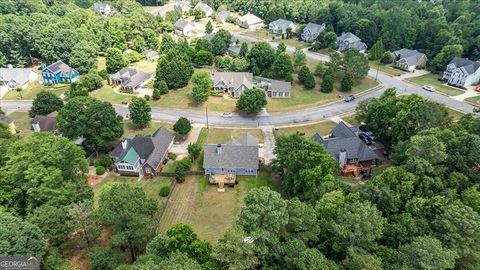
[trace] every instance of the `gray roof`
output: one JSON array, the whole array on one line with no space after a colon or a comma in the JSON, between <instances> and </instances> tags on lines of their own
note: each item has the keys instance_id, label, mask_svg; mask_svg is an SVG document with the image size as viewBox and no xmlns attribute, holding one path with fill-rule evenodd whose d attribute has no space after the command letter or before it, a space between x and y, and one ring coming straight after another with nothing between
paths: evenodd
<instances>
[{"instance_id":1,"label":"gray roof","mask_svg":"<svg viewBox=\"0 0 480 270\"><path fill-rule=\"evenodd\" d=\"M13 87L17 86L21 86L29 82L31 70L27 68L0 68L0 82L4 82L6 84L13 85Z\"/></svg>"},{"instance_id":2,"label":"gray roof","mask_svg":"<svg viewBox=\"0 0 480 270\"><path fill-rule=\"evenodd\" d=\"M199 9L206 13L211 12L213 12L213 9L207 4L201 1L199 2L198 2L196 6L194 7Z\"/></svg>"},{"instance_id":3,"label":"gray roof","mask_svg":"<svg viewBox=\"0 0 480 270\"><path fill-rule=\"evenodd\" d=\"M249 12L248 13L238 18L238 21L245 23L249 25L260 24L258 23L263 23L263 20L255 15Z\"/></svg>"},{"instance_id":4,"label":"gray roof","mask_svg":"<svg viewBox=\"0 0 480 270\"><path fill-rule=\"evenodd\" d=\"M407 49L404 48L393 52L394 57L396 62L397 61L404 58L408 66L412 66L417 65L417 64L422 57L426 55L415 50Z\"/></svg>"},{"instance_id":5,"label":"gray roof","mask_svg":"<svg viewBox=\"0 0 480 270\"><path fill-rule=\"evenodd\" d=\"M350 128L341 121L332 131L333 138L322 138L317 132L311 139L324 145L327 151L335 158L339 161L339 153L342 151L346 151L347 157L349 159L358 159L359 162L365 161L374 160L379 158L377 154L372 150L361 140L357 136L354 131L357 128Z\"/></svg>"},{"instance_id":6,"label":"gray roof","mask_svg":"<svg viewBox=\"0 0 480 270\"><path fill-rule=\"evenodd\" d=\"M351 43L358 42L362 40L357 36L350 32L346 32L348 33L342 33L341 36L337 37L337 40L341 40L342 41L346 40L350 42Z\"/></svg>"},{"instance_id":7,"label":"gray roof","mask_svg":"<svg viewBox=\"0 0 480 270\"><path fill-rule=\"evenodd\" d=\"M136 136L132 138L125 138L127 145L126 149L123 149L122 142L118 143L111 153L111 156L115 158L119 158L123 153L129 151L132 146L139 156L143 164L149 164L153 168L157 168L162 161L161 159L165 154L174 138L174 135L168 131L165 127L162 126L158 129L150 136Z\"/></svg>"},{"instance_id":8,"label":"gray roof","mask_svg":"<svg viewBox=\"0 0 480 270\"><path fill-rule=\"evenodd\" d=\"M258 141L252 136L247 134L236 140L232 140L224 144L206 144L204 150L204 158L203 167L207 169L210 168L244 169L258 169L259 153ZM217 150L219 146L221 150L219 154Z\"/></svg>"},{"instance_id":9,"label":"gray roof","mask_svg":"<svg viewBox=\"0 0 480 270\"><path fill-rule=\"evenodd\" d=\"M285 30L294 22L284 19L279 19L277 20L272 22L268 25L274 25L279 28Z\"/></svg>"},{"instance_id":10,"label":"gray roof","mask_svg":"<svg viewBox=\"0 0 480 270\"><path fill-rule=\"evenodd\" d=\"M182 30L188 25L190 25L194 27L194 25L188 21L187 21L183 19L179 19L175 24L176 25L174 25L176 29L184 31Z\"/></svg>"},{"instance_id":11,"label":"gray roof","mask_svg":"<svg viewBox=\"0 0 480 270\"><path fill-rule=\"evenodd\" d=\"M325 25L324 23L321 25L313 23L309 23L305 26L304 31L305 32L307 30L311 31L313 34L317 34L321 32L325 29Z\"/></svg>"},{"instance_id":12,"label":"gray roof","mask_svg":"<svg viewBox=\"0 0 480 270\"><path fill-rule=\"evenodd\" d=\"M222 21L226 21L229 16L231 16L231 12L226 10L227 11L221 11L217 13L216 17L217 19Z\"/></svg>"},{"instance_id":13,"label":"gray roof","mask_svg":"<svg viewBox=\"0 0 480 270\"><path fill-rule=\"evenodd\" d=\"M0 115L0 122L2 122L8 125L14 121L8 117L4 115Z\"/></svg>"},{"instance_id":14,"label":"gray roof","mask_svg":"<svg viewBox=\"0 0 480 270\"><path fill-rule=\"evenodd\" d=\"M116 73L110 75L110 78L114 80L120 80L122 81L121 85L124 87L129 87L136 88L141 84L147 80L152 76L152 75L153 74L138 70L134 68L126 67L128 68L123 68L119 71Z\"/></svg>"},{"instance_id":15,"label":"gray roof","mask_svg":"<svg viewBox=\"0 0 480 270\"><path fill-rule=\"evenodd\" d=\"M190 3L183 1L177 1L174 5L175 8L183 10L186 9L184 10L191 8L191 7Z\"/></svg>"},{"instance_id":16,"label":"gray roof","mask_svg":"<svg viewBox=\"0 0 480 270\"><path fill-rule=\"evenodd\" d=\"M241 85L245 85L248 89L252 88L253 84L253 75L252 73L244 72L214 72L213 74L213 78L214 86L218 84L220 82L222 82L229 86L235 88L233 89L238 89Z\"/></svg>"},{"instance_id":17,"label":"gray roof","mask_svg":"<svg viewBox=\"0 0 480 270\"><path fill-rule=\"evenodd\" d=\"M276 80L268 78L258 76L254 78L259 81L261 82L256 86L265 89L266 90L273 92L291 92L291 82Z\"/></svg>"},{"instance_id":18,"label":"gray roof","mask_svg":"<svg viewBox=\"0 0 480 270\"><path fill-rule=\"evenodd\" d=\"M466 58L454 57L450 63L451 64L453 64L457 67L455 68L459 68L463 67L469 75L475 73L480 67L480 62L471 60Z\"/></svg>"},{"instance_id":19,"label":"gray roof","mask_svg":"<svg viewBox=\"0 0 480 270\"><path fill-rule=\"evenodd\" d=\"M159 56L159 52L154 50L148 49L144 51L143 50L142 54L147 57L157 57Z\"/></svg>"},{"instance_id":20,"label":"gray roof","mask_svg":"<svg viewBox=\"0 0 480 270\"><path fill-rule=\"evenodd\" d=\"M62 61L60 60L58 60L58 61L46 67L53 73L56 74L60 72L65 76L67 76L67 77L71 75L74 69Z\"/></svg>"},{"instance_id":21,"label":"gray roof","mask_svg":"<svg viewBox=\"0 0 480 270\"><path fill-rule=\"evenodd\" d=\"M101 3L97 2L93 4L94 8L99 11L102 12L104 11L107 6L109 6L109 5L105 3Z\"/></svg>"},{"instance_id":22,"label":"gray roof","mask_svg":"<svg viewBox=\"0 0 480 270\"><path fill-rule=\"evenodd\" d=\"M47 115L37 115L33 118L32 123L33 124L38 124L40 128L40 131L53 132L56 130L56 117L58 114L57 112L53 112Z\"/></svg>"}]
</instances>

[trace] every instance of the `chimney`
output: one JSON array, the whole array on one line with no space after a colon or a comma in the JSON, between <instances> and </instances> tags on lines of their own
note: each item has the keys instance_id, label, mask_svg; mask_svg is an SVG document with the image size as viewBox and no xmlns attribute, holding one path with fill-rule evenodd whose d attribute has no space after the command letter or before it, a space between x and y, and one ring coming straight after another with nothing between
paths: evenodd
<instances>
[{"instance_id":1,"label":"chimney","mask_svg":"<svg viewBox=\"0 0 480 270\"><path fill-rule=\"evenodd\" d=\"M122 145L122 149L125 150L126 150L128 143L126 138L125 141L124 139L121 143Z\"/></svg>"},{"instance_id":2,"label":"chimney","mask_svg":"<svg viewBox=\"0 0 480 270\"><path fill-rule=\"evenodd\" d=\"M222 148L221 144L217 144L216 151L217 155L221 155L222 153Z\"/></svg>"},{"instance_id":3,"label":"chimney","mask_svg":"<svg viewBox=\"0 0 480 270\"><path fill-rule=\"evenodd\" d=\"M343 150L340 150L339 155L339 163L340 167L343 167L346 163L347 157L347 153L345 149L341 149Z\"/></svg>"}]
</instances>

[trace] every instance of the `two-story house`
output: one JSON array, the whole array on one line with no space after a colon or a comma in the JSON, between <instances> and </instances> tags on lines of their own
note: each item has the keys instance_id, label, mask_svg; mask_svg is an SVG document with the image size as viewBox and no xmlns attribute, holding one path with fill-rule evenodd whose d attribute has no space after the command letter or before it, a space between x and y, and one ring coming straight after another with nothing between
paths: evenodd
<instances>
[{"instance_id":1,"label":"two-story house","mask_svg":"<svg viewBox=\"0 0 480 270\"><path fill-rule=\"evenodd\" d=\"M425 54L421 53L416 50L406 49L399 49L401 50L394 51L393 54L394 61L394 65L399 68L407 71L412 72L418 67L423 66L421 67L425 67L427 62L427 58Z\"/></svg>"},{"instance_id":2,"label":"two-story house","mask_svg":"<svg viewBox=\"0 0 480 270\"><path fill-rule=\"evenodd\" d=\"M271 22L268 26L271 31L277 35L287 34L287 29L291 29L291 33L296 33L296 29L295 24L291 21L283 19L278 19L278 20Z\"/></svg>"},{"instance_id":3,"label":"two-story house","mask_svg":"<svg viewBox=\"0 0 480 270\"><path fill-rule=\"evenodd\" d=\"M48 66L43 63L41 67L42 71L43 83L49 84L70 83L75 81L78 79L79 75L78 71L72 68L60 60Z\"/></svg>"},{"instance_id":4,"label":"two-story house","mask_svg":"<svg viewBox=\"0 0 480 270\"><path fill-rule=\"evenodd\" d=\"M350 32L346 32L348 33L342 33L342 35L338 37L337 36L336 45L338 51L343 52L353 48L356 49L361 52L365 52L367 48L367 46L364 42L363 43L359 37Z\"/></svg>"},{"instance_id":5,"label":"two-story house","mask_svg":"<svg viewBox=\"0 0 480 270\"><path fill-rule=\"evenodd\" d=\"M443 74L442 79L450 85L459 87L464 88L468 86L476 84L480 82L480 62L458 57L454 57L447 67Z\"/></svg>"},{"instance_id":6,"label":"two-story house","mask_svg":"<svg viewBox=\"0 0 480 270\"><path fill-rule=\"evenodd\" d=\"M225 93L231 93L234 97L238 98L242 95L245 90L253 88L253 74L246 72L213 72L213 89Z\"/></svg>"},{"instance_id":7,"label":"two-story house","mask_svg":"<svg viewBox=\"0 0 480 270\"><path fill-rule=\"evenodd\" d=\"M168 157L169 150L173 147L174 139L174 135L165 128L161 127L150 136L143 136L127 137L118 144L111 153L114 164L118 172L123 175L149 176L153 176L157 174Z\"/></svg>"},{"instance_id":8,"label":"two-story house","mask_svg":"<svg viewBox=\"0 0 480 270\"><path fill-rule=\"evenodd\" d=\"M326 26L324 22L323 24L308 23L303 30L303 31L300 37L301 40L307 42L311 42L315 41L320 34L321 33L324 31Z\"/></svg>"}]
</instances>

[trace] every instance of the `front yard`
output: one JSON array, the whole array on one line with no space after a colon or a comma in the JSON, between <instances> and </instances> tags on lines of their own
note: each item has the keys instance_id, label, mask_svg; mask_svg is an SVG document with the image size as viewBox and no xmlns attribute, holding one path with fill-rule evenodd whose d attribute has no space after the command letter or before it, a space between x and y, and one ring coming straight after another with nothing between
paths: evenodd
<instances>
[{"instance_id":1,"label":"front yard","mask_svg":"<svg viewBox=\"0 0 480 270\"><path fill-rule=\"evenodd\" d=\"M315 133L319 133L320 135L325 136L331 133L331 130L337 125L335 122L328 120L320 122L313 124L305 125L280 128L274 130L274 134L276 137L282 135L288 135L296 133L296 132L303 133L306 138L311 138Z\"/></svg>"},{"instance_id":2,"label":"front yard","mask_svg":"<svg viewBox=\"0 0 480 270\"><path fill-rule=\"evenodd\" d=\"M254 31L249 31L244 33L244 35L256 38L270 41L273 40L278 43L283 42L285 45L297 48L298 47L302 49L307 48L310 46L309 44L298 40L297 38L293 37L289 39L282 39L281 36L278 36L272 33L269 29L263 28L262 29L258 29Z\"/></svg>"},{"instance_id":3,"label":"front yard","mask_svg":"<svg viewBox=\"0 0 480 270\"><path fill-rule=\"evenodd\" d=\"M21 89L23 90L19 91L12 90L5 94L5 96L1 99L6 100L33 100L39 92L44 91L48 91L60 96L61 95L69 88L69 85L65 84L65 85L50 86L46 86L41 84L37 81L30 84L26 89Z\"/></svg>"},{"instance_id":4,"label":"front yard","mask_svg":"<svg viewBox=\"0 0 480 270\"><path fill-rule=\"evenodd\" d=\"M456 96L464 93L464 91L460 90L460 89L445 85L444 85L442 81L439 81L439 77L438 75L429 73L421 76L410 78L408 80L420 86L426 85L430 85L435 87L437 91L444 94L448 96Z\"/></svg>"},{"instance_id":5,"label":"front yard","mask_svg":"<svg viewBox=\"0 0 480 270\"><path fill-rule=\"evenodd\" d=\"M209 128L206 133L207 134L205 139L201 139L204 143L208 144L212 144L225 143L232 139L232 138L237 139L242 136L248 133L256 138L260 142L258 143L263 143L264 139L261 129L241 129L235 128L237 129L219 128ZM207 130L204 127L203 130Z\"/></svg>"},{"instance_id":6,"label":"front yard","mask_svg":"<svg viewBox=\"0 0 480 270\"><path fill-rule=\"evenodd\" d=\"M471 97L464 100L478 107L480 107L480 95L474 97Z\"/></svg>"},{"instance_id":7,"label":"front yard","mask_svg":"<svg viewBox=\"0 0 480 270\"><path fill-rule=\"evenodd\" d=\"M387 65L385 65L378 62L380 61L369 61L370 68L373 70L377 71L377 69L381 72L385 73L391 76L399 76L405 73L405 72L399 69L393 67L391 64Z\"/></svg>"},{"instance_id":8,"label":"front yard","mask_svg":"<svg viewBox=\"0 0 480 270\"><path fill-rule=\"evenodd\" d=\"M31 123L32 119L29 117L28 112L18 111L16 111L9 114L8 113L8 117L14 121L15 127L18 133L17 134L21 137L30 136L33 132Z\"/></svg>"}]
</instances>

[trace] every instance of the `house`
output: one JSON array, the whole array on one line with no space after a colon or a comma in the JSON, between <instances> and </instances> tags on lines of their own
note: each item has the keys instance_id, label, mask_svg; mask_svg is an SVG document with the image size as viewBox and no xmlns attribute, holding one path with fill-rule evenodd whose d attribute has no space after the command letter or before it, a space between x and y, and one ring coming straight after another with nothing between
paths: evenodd
<instances>
[{"instance_id":1,"label":"house","mask_svg":"<svg viewBox=\"0 0 480 270\"><path fill-rule=\"evenodd\" d=\"M458 57L454 57L447 67L443 74L442 79L450 85L464 88L464 87L480 83L480 62Z\"/></svg>"},{"instance_id":2,"label":"house","mask_svg":"<svg viewBox=\"0 0 480 270\"><path fill-rule=\"evenodd\" d=\"M233 44L235 45L230 45L227 50L227 54L232 56L233 55L239 54L240 50L240 46L237 45L239 44ZM253 44L250 42L247 42L248 51L249 50L253 47Z\"/></svg>"},{"instance_id":3,"label":"house","mask_svg":"<svg viewBox=\"0 0 480 270\"><path fill-rule=\"evenodd\" d=\"M12 134L16 134L16 129L14 121L10 118L2 114L0 114L0 122L6 124L9 129L9 130Z\"/></svg>"},{"instance_id":4,"label":"house","mask_svg":"<svg viewBox=\"0 0 480 270\"><path fill-rule=\"evenodd\" d=\"M291 29L291 33L296 33L296 31L295 24L291 21L283 19L278 19L278 20L271 22L268 26L271 31L277 35L282 35L287 33L287 29Z\"/></svg>"},{"instance_id":5,"label":"house","mask_svg":"<svg viewBox=\"0 0 480 270\"><path fill-rule=\"evenodd\" d=\"M231 175L235 176L246 175L256 175L259 167L259 148L257 139L248 133L237 139L233 139L225 144L207 144L204 148L204 158L203 165L206 175Z\"/></svg>"},{"instance_id":6,"label":"house","mask_svg":"<svg viewBox=\"0 0 480 270\"><path fill-rule=\"evenodd\" d=\"M425 67L427 62L427 58L425 54L421 53L416 50L406 49L402 49L393 52L394 64L395 66L399 68L410 72L414 72L414 70L418 67Z\"/></svg>"},{"instance_id":7,"label":"house","mask_svg":"<svg viewBox=\"0 0 480 270\"><path fill-rule=\"evenodd\" d=\"M326 26L324 22L323 24L308 23L303 30L303 31L300 37L301 40L307 42L312 42L316 40L320 33L322 33L325 29Z\"/></svg>"},{"instance_id":8,"label":"house","mask_svg":"<svg viewBox=\"0 0 480 270\"><path fill-rule=\"evenodd\" d=\"M195 25L183 19L180 19L174 24L175 32L178 35L182 35L187 37L191 37L195 34L193 33L196 29Z\"/></svg>"},{"instance_id":9,"label":"house","mask_svg":"<svg viewBox=\"0 0 480 270\"><path fill-rule=\"evenodd\" d=\"M246 72L213 72L213 89L225 93L229 93L233 95L233 97L237 98L241 96L245 90L253 88L253 74Z\"/></svg>"},{"instance_id":10,"label":"house","mask_svg":"<svg viewBox=\"0 0 480 270\"><path fill-rule=\"evenodd\" d=\"M118 143L111 153L114 164L118 172L123 175L154 176L160 171L161 167L168 158L168 153L172 147L174 142L174 135L164 127L160 127L150 136L142 136L128 137Z\"/></svg>"},{"instance_id":11,"label":"house","mask_svg":"<svg viewBox=\"0 0 480 270\"><path fill-rule=\"evenodd\" d=\"M342 168L342 172L351 171L352 166L358 168L371 166L372 164L376 164L379 158L377 154L372 150L357 136L359 129L354 127L352 128L348 127L344 122L340 122L331 132L331 137L327 138L324 138L317 133L311 138L316 142L323 144L327 152L328 152L338 161L341 168Z\"/></svg>"},{"instance_id":12,"label":"house","mask_svg":"<svg viewBox=\"0 0 480 270\"><path fill-rule=\"evenodd\" d=\"M352 48L356 49L361 52L365 52L367 48L367 46L363 41L362 43L361 39L352 33L350 32L346 32L348 33L342 33L342 35L338 37L337 38L336 42L337 50L341 52L343 52L347 50Z\"/></svg>"},{"instance_id":13,"label":"house","mask_svg":"<svg viewBox=\"0 0 480 270\"><path fill-rule=\"evenodd\" d=\"M231 35L231 37L230 41L229 46L235 46L237 45L238 39L233 35ZM213 34L206 33L203 37L204 38L210 41L212 40L215 35Z\"/></svg>"},{"instance_id":14,"label":"house","mask_svg":"<svg viewBox=\"0 0 480 270\"><path fill-rule=\"evenodd\" d=\"M133 92L147 83L152 79L152 74L138 70L134 68L127 67L122 69L116 73L109 75L109 78L111 82L116 84L121 85L122 89L129 92Z\"/></svg>"},{"instance_id":15,"label":"house","mask_svg":"<svg viewBox=\"0 0 480 270\"><path fill-rule=\"evenodd\" d=\"M189 2L183 1L176 1L176 3L174 5L174 9L178 12L183 15L190 12L191 8L191 6Z\"/></svg>"},{"instance_id":16,"label":"house","mask_svg":"<svg viewBox=\"0 0 480 270\"><path fill-rule=\"evenodd\" d=\"M56 111L46 115L37 115L33 118L32 123L32 127L35 133L36 132L45 132L56 133L56 118L58 114Z\"/></svg>"},{"instance_id":17,"label":"house","mask_svg":"<svg viewBox=\"0 0 480 270\"><path fill-rule=\"evenodd\" d=\"M148 49L142 52L142 53L145 57L146 59L150 61L154 61L158 59L159 57L159 52L154 50Z\"/></svg>"},{"instance_id":18,"label":"house","mask_svg":"<svg viewBox=\"0 0 480 270\"><path fill-rule=\"evenodd\" d=\"M260 82L256 84L256 87L262 89L266 92L269 97L274 98L290 98L291 96L291 84L290 82L275 80L267 78L260 77L256 77Z\"/></svg>"},{"instance_id":19,"label":"house","mask_svg":"<svg viewBox=\"0 0 480 270\"><path fill-rule=\"evenodd\" d=\"M38 77L37 73L33 72L31 69L25 68L14 68L10 65L6 68L0 68L0 85L4 85L9 89L13 89L20 88L24 89L28 87L29 83L35 81Z\"/></svg>"},{"instance_id":20,"label":"house","mask_svg":"<svg viewBox=\"0 0 480 270\"><path fill-rule=\"evenodd\" d=\"M216 18L215 19L220 23L226 23L228 18L233 14L230 11L226 10L225 11L221 11L216 14Z\"/></svg>"},{"instance_id":21,"label":"house","mask_svg":"<svg viewBox=\"0 0 480 270\"><path fill-rule=\"evenodd\" d=\"M212 16L214 11L211 7L202 1L199 1L195 7L195 9L199 9L205 13L205 15L207 18Z\"/></svg>"},{"instance_id":22,"label":"house","mask_svg":"<svg viewBox=\"0 0 480 270\"><path fill-rule=\"evenodd\" d=\"M263 27L263 20L253 14L249 12L248 13L238 18L237 17L236 24L239 26L243 28L250 29L258 29Z\"/></svg>"},{"instance_id":23,"label":"house","mask_svg":"<svg viewBox=\"0 0 480 270\"><path fill-rule=\"evenodd\" d=\"M41 67L42 71L43 83L49 84L70 83L75 81L78 79L79 75L78 71L72 68L60 60L48 66L43 63Z\"/></svg>"},{"instance_id":24,"label":"house","mask_svg":"<svg viewBox=\"0 0 480 270\"><path fill-rule=\"evenodd\" d=\"M102 15L107 16L111 14L112 10L111 6L109 4L103 3L94 3L93 5L94 9L101 13Z\"/></svg>"}]
</instances>

